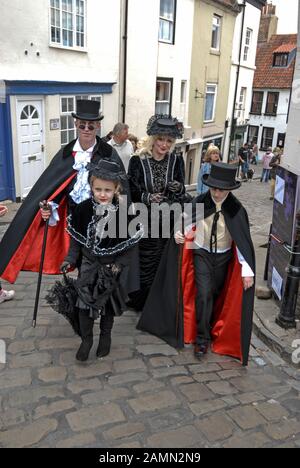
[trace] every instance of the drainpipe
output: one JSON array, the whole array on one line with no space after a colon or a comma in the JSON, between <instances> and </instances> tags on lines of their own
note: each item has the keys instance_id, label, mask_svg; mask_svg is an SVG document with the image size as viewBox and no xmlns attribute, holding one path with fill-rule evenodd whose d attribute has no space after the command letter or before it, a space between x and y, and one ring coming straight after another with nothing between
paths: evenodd
<instances>
[{"instance_id":1,"label":"drainpipe","mask_svg":"<svg viewBox=\"0 0 300 468\"><path fill-rule=\"evenodd\" d=\"M231 144L233 139L235 128L235 108L237 96L239 80L240 71L241 63L242 47L244 34L245 14L246 4L246 0L243 0L243 4L240 5L243 9L242 24L240 38L239 53L239 57L237 69L237 74L236 79L234 96L232 112L231 121L231 128L229 142L229 147L228 151L227 160L229 163L230 157Z\"/></svg>"},{"instance_id":2,"label":"drainpipe","mask_svg":"<svg viewBox=\"0 0 300 468\"><path fill-rule=\"evenodd\" d=\"M128 42L128 16L129 4L129 0L125 0L124 19L124 30L122 38L123 42L123 75L122 79L123 83L123 92L121 108L122 108L122 122L125 123L126 119L126 106L127 84L127 60L128 48L127 50L128 45L127 40Z\"/></svg>"}]
</instances>

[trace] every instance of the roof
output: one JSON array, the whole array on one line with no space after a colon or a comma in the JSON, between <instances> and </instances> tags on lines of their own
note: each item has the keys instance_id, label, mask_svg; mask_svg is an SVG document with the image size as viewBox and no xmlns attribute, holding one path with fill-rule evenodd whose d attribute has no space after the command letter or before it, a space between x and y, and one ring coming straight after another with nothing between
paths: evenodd
<instances>
[{"instance_id":1,"label":"roof","mask_svg":"<svg viewBox=\"0 0 300 468\"><path fill-rule=\"evenodd\" d=\"M274 53L289 53L297 47L297 45L296 44L292 44L288 43L289 44L283 44L277 48L277 49L272 52Z\"/></svg>"},{"instance_id":2,"label":"roof","mask_svg":"<svg viewBox=\"0 0 300 468\"><path fill-rule=\"evenodd\" d=\"M280 67L273 67L273 53L289 53L297 47L297 34L286 34L284 35L273 35L268 42L259 43L257 48L256 65L256 71L254 77L253 88L266 88L287 89L291 88L293 80L295 58L291 61L288 66L284 68Z\"/></svg>"}]
</instances>

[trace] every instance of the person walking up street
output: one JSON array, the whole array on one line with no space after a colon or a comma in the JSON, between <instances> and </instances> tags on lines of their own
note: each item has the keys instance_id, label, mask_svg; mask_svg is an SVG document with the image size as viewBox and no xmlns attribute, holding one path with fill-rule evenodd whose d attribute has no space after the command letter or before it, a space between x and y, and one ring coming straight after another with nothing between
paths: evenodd
<instances>
[{"instance_id":1,"label":"person walking up street","mask_svg":"<svg viewBox=\"0 0 300 468\"><path fill-rule=\"evenodd\" d=\"M274 153L274 155L271 160L269 164L271 168L270 175L271 173L271 185L270 200L273 200L275 191L276 177L277 168L281 163L281 152L280 148L275 148Z\"/></svg>"},{"instance_id":2,"label":"person walking up street","mask_svg":"<svg viewBox=\"0 0 300 468\"><path fill-rule=\"evenodd\" d=\"M241 176L243 181L247 181L247 175L249 168L249 163L250 155L249 144L246 142L240 149L238 153L239 161L239 163L241 167Z\"/></svg>"},{"instance_id":3,"label":"person walking up street","mask_svg":"<svg viewBox=\"0 0 300 468\"><path fill-rule=\"evenodd\" d=\"M274 155L272 152L272 148L270 147L269 146L266 152L263 156L262 160L263 164L263 169L261 177L260 182L264 182L268 183L269 182L270 174L271 166L270 168L270 163Z\"/></svg>"}]
</instances>

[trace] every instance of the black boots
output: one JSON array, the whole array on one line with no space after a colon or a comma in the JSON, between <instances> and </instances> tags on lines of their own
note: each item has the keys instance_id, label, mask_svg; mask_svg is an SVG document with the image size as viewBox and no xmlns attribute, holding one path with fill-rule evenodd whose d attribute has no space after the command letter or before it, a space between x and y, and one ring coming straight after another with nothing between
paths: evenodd
<instances>
[{"instance_id":1,"label":"black boots","mask_svg":"<svg viewBox=\"0 0 300 468\"><path fill-rule=\"evenodd\" d=\"M100 325L100 330L99 343L96 354L98 358L100 358L108 355L110 351L111 343L111 332L113 325L114 321L114 317L113 315L108 313L107 315L101 316Z\"/></svg>"},{"instance_id":2,"label":"black boots","mask_svg":"<svg viewBox=\"0 0 300 468\"><path fill-rule=\"evenodd\" d=\"M93 328L94 320L87 315L87 312L79 311L79 320L81 336L82 342L76 354L76 360L83 362L87 360L91 349L93 344Z\"/></svg>"}]
</instances>

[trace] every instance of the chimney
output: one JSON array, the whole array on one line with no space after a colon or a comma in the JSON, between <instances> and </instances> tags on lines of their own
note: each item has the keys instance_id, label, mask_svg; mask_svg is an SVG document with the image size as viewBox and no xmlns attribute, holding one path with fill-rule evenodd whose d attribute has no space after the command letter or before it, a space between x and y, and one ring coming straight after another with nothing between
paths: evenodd
<instances>
[{"instance_id":1,"label":"chimney","mask_svg":"<svg viewBox=\"0 0 300 468\"><path fill-rule=\"evenodd\" d=\"M258 43L268 42L272 35L277 35L278 18L276 15L276 6L271 3L267 3L263 8L261 17L259 33L258 39Z\"/></svg>"}]
</instances>

